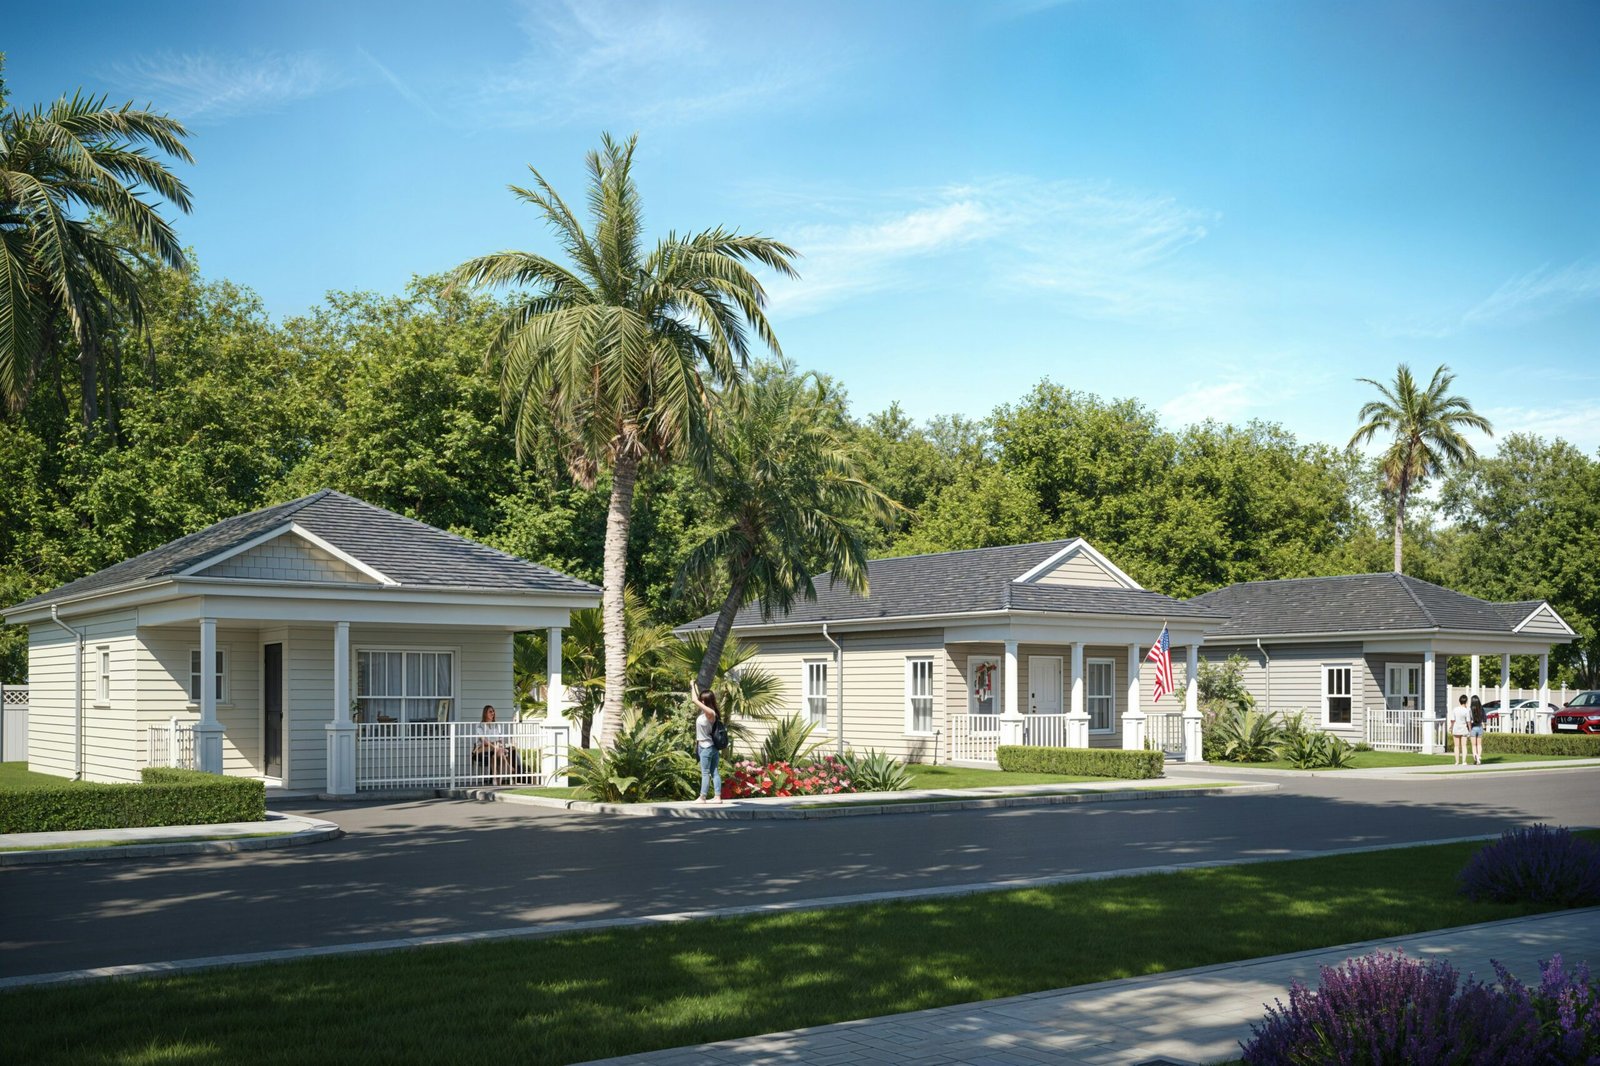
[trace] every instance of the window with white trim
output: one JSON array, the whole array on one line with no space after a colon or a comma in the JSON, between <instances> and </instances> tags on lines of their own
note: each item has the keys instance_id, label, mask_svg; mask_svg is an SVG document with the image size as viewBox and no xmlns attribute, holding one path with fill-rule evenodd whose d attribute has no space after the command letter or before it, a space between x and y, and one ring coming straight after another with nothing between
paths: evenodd
<instances>
[{"instance_id":1,"label":"window with white trim","mask_svg":"<svg viewBox=\"0 0 1600 1066\"><path fill-rule=\"evenodd\" d=\"M1421 709L1421 686L1422 668L1420 664L1407 663L1386 663L1385 697L1387 709Z\"/></svg>"},{"instance_id":2,"label":"window with white trim","mask_svg":"<svg viewBox=\"0 0 1600 1066\"><path fill-rule=\"evenodd\" d=\"M199 704L202 690L201 649L193 646L190 651L188 695L190 704ZM226 650L219 648L215 652L215 699L218 704L226 702Z\"/></svg>"},{"instance_id":3,"label":"window with white trim","mask_svg":"<svg viewBox=\"0 0 1600 1066\"><path fill-rule=\"evenodd\" d=\"M361 722L441 722L453 720L455 706L453 652L444 651L359 650L357 654L357 709Z\"/></svg>"},{"instance_id":4,"label":"window with white trim","mask_svg":"<svg viewBox=\"0 0 1600 1066\"><path fill-rule=\"evenodd\" d=\"M1116 698L1116 665L1113 659L1091 659L1085 661L1085 709L1089 716L1089 728L1091 732L1109 732L1114 729Z\"/></svg>"},{"instance_id":5,"label":"window with white trim","mask_svg":"<svg viewBox=\"0 0 1600 1066\"><path fill-rule=\"evenodd\" d=\"M111 696L111 651L109 646L101 646L97 648L98 666L96 688L96 702L102 704L109 704Z\"/></svg>"},{"instance_id":6,"label":"window with white trim","mask_svg":"<svg viewBox=\"0 0 1600 1066\"><path fill-rule=\"evenodd\" d=\"M978 657L968 658L968 713L974 715L995 715L1000 713L999 698L1001 679L1001 659L992 656Z\"/></svg>"},{"instance_id":7,"label":"window with white trim","mask_svg":"<svg viewBox=\"0 0 1600 1066\"><path fill-rule=\"evenodd\" d=\"M803 710L807 722L819 730L825 729L828 710L828 698L827 694L829 661L825 659L819 660L807 660L803 662L802 696Z\"/></svg>"},{"instance_id":8,"label":"window with white trim","mask_svg":"<svg viewBox=\"0 0 1600 1066\"><path fill-rule=\"evenodd\" d=\"M1323 692L1323 725L1349 725L1352 721L1352 668L1346 665L1330 665L1323 666L1324 679Z\"/></svg>"},{"instance_id":9,"label":"window with white trim","mask_svg":"<svg viewBox=\"0 0 1600 1066\"><path fill-rule=\"evenodd\" d=\"M930 657L908 657L906 661L906 727L908 733L931 733L933 729L933 680L934 660Z\"/></svg>"}]
</instances>

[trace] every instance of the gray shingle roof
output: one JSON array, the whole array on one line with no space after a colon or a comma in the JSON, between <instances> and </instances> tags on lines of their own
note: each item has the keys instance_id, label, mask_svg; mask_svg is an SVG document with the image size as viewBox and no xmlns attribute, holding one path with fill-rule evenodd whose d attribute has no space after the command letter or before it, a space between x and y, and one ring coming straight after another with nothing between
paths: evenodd
<instances>
[{"instance_id":1,"label":"gray shingle roof","mask_svg":"<svg viewBox=\"0 0 1600 1066\"><path fill-rule=\"evenodd\" d=\"M1217 617L1212 610L1143 590L1014 584L1014 579L1061 551L1074 540L1056 541L873 560L868 563L869 596L856 597L844 584L831 584L826 573L815 578L816 602L798 601L787 614L775 614L771 622L792 624L880 619L1018 609L1162 617ZM734 627L762 624L760 605L750 603L735 615ZM710 629L716 615L707 615L684 625L681 630Z\"/></svg>"},{"instance_id":2,"label":"gray shingle roof","mask_svg":"<svg viewBox=\"0 0 1600 1066\"><path fill-rule=\"evenodd\" d=\"M402 587L440 587L598 594L593 585L326 488L309 496L228 519L16 605L30 606L171 576L291 522L383 573Z\"/></svg>"},{"instance_id":3,"label":"gray shingle roof","mask_svg":"<svg viewBox=\"0 0 1600 1066\"><path fill-rule=\"evenodd\" d=\"M1507 633L1533 609L1533 604L1502 604L1481 600L1407 575L1383 573L1251 582L1233 585L1198 596L1192 602L1219 610L1229 617L1214 637L1429 630Z\"/></svg>"}]
</instances>

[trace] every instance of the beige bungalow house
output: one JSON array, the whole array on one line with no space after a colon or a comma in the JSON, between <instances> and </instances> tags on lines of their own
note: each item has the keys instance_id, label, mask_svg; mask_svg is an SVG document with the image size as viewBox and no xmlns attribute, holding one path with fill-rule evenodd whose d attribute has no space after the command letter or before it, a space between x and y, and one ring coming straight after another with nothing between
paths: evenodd
<instances>
[{"instance_id":1,"label":"beige bungalow house","mask_svg":"<svg viewBox=\"0 0 1600 1066\"><path fill-rule=\"evenodd\" d=\"M98 782L136 780L143 765L178 765L262 779L287 788L349 795L357 790L468 784L496 780L537 781L560 765L568 734L558 701L545 721L480 723L483 705L513 710L513 634L549 629L554 693L560 693L560 637L572 610L597 605L600 591L592 585L330 490L235 517L4 610L5 622L29 627L29 769Z\"/></svg>"},{"instance_id":2,"label":"beige bungalow house","mask_svg":"<svg viewBox=\"0 0 1600 1066\"><path fill-rule=\"evenodd\" d=\"M828 748L876 748L907 760L991 764L998 744L1143 748L1147 740L1191 761L1200 761L1199 711L1192 694L1185 705L1174 695L1155 701L1153 668L1144 657L1167 626L1175 681L1181 686L1197 669L1200 644L1226 622L1219 610L1147 591L1082 538L877 560L868 563L869 594L861 598L819 576L815 602L799 602L783 616L766 619L754 603L735 615L734 633L760 650L749 662L779 677L788 709L811 723ZM716 618L708 615L677 629L682 636L709 629Z\"/></svg>"},{"instance_id":3,"label":"beige bungalow house","mask_svg":"<svg viewBox=\"0 0 1600 1066\"><path fill-rule=\"evenodd\" d=\"M1216 662L1237 655L1246 659L1245 683L1260 708L1281 712L1305 711L1307 722L1353 742L1365 741L1380 749L1431 751L1443 744L1441 720L1447 713L1445 664L1450 656L1471 656L1471 690L1480 690L1480 655L1500 656L1501 707L1509 707L1510 655L1538 655L1541 706L1549 704L1548 663L1550 647L1573 640L1575 632L1546 601L1488 602L1403 574L1382 573L1239 583L1190 600L1227 617L1207 638L1203 656ZM1490 724L1499 729L1550 732L1550 713L1540 710L1522 721L1508 712Z\"/></svg>"}]
</instances>

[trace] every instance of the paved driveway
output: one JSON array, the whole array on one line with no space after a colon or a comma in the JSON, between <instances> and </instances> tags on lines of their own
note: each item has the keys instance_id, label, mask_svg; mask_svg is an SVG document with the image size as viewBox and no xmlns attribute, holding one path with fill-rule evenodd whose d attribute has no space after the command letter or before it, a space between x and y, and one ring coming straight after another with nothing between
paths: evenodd
<instances>
[{"instance_id":1,"label":"paved driveway","mask_svg":"<svg viewBox=\"0 0 1600 1066\"><path fill-rule=\"evenodd\" d=\"M337 820L350 834L339 841L299 849L142 862L102 862L0 869L0 976L508 927L551 920L647 915L681 910L1295 852L1493 833L1511 825L1542 820L1574 825L1600 822L1600 770L1390 780L1286 777L1280 793L1216 798L1176 797L1160 801L867 817L800 822L686 822L568 813L520 806L441 801L352 806L300 802L281 806Z\"/></svg>"}]
</instances>

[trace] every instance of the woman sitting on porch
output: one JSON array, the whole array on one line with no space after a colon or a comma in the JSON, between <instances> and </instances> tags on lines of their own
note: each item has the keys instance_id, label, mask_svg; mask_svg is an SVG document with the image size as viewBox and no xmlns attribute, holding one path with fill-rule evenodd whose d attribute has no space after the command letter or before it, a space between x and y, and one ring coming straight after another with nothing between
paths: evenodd
<instances>
[{"instance_id":1,"label":"woman sitting on porch","mask_svg":"<svg viewBox=\"0 0 1600 1066\"><path fill-rule=\"evenodd\" d=\"M523 774L524 770L517 752L503 741L486 736L479 739L472 749L471 755L474 766L493 778L492 784L505 784L507 778ZM493 705L486 705L482 710L481 723L488 725L497 722L497 712Z\"/></svg>"}]
</instances>

